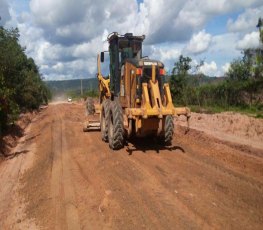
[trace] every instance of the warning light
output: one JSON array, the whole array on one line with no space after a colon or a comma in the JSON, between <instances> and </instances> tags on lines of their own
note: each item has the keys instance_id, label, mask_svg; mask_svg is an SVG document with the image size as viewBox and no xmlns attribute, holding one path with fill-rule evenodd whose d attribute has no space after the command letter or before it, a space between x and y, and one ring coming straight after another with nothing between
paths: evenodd
<instances>
[{"instance_id":1,"label":"warning light","mask_svg":"<svg viewBox=\"0 0 263 230\"><path fill-rule=\"evenodd\" d=\"M136 75L140 75L141 77L142 73L142 68L137 68L136 71Z\"/></svg>"},{"instance_id":2,"label":"warning light","mask_svg":"<svg viewBox=\"0 0 263 230\"><path fill-rule=\"evenodd\" d=\"M160 75L165 75L165 69L160 69L159 72Z\"/></svg>"}]
</instances>

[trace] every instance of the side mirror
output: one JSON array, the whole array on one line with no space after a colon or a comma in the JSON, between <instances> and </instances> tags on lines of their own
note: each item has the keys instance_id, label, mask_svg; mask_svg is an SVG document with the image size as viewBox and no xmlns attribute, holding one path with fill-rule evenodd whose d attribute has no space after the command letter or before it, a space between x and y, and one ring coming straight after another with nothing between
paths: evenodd
<instances>
[{"instance_id":1,"label":"side mirror","mask_svg":"<svg viewBox=\"0 0 263 230\"><path fill-rule=\"evenodd\" d=\"M100 58L101 62L104 62L104 52L101 52Z\"/></svg>"}]
</instances>

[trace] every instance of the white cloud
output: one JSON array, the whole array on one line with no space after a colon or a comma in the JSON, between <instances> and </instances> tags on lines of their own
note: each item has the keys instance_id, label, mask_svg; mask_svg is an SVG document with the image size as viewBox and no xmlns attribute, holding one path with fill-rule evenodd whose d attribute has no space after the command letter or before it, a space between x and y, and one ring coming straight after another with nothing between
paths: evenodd
<instances>
[{"instance_id":1,"label":"white cloud","mask_svg":"<svg viewBox=\"0 0 263 230\"><path fill-rule=\"evenodd\" d=\"M225 14L230 12L240 10L244 8L257 6L261 4L262 6L262 0L234 0L230 1L222 0L213 1L201 0L193 0L189 1L185 1L184 5L181 9L178 15L174 20L175 24L175 29L185 27L185 29L189 31L193 31L198 30L203 27L205 23L214 17L221 14ZM176 12L174 15L177 16Z\"/></svg>"},{"instance_id":2,"label":"white cloud","mask_svg":"<svg viewBox=\"0 0 263 230\"><path fill-rule=\"evenodd\" d=\"M191 54L199 54L207 50L211 42L212 36L209 34L204 31L206 30L203 30L198 33L193 35L190 41L186 47L186 52L190 53Z\"/></svg>"},{"instance_id":3,"label":"white cloud","mask_svg":"<svg viewBox=\"0 0 263 230\"><path fill-rule=\"evenodd\" d=\"M222 71L224 75L226 72L228 72L228 71L230 67L230 63L225 63L222 67Z\"/></svg>"},{"instance_id":4,"label":"white cloud","mask_svg":"<svg viewBox=\"0 0 263 230\"><path fill-rule=\"evenodd\" d=\"M30 7L36 24L40 27L45 30L45 38L54 43L56 42L68 45L82 43L101 35L105 29L111 31L117 31L121 33L127 32L127 28L133 29L138 7L136 0L130 0L129 4L126 2L121 0L109 1L98 0L95 2L91 0L80 0L76 2L73 0L56 0L58 1L48 0L44 1L40 0L31 0Z\"/></svg>"},{"instance_id":5,"label":"white cloud","mask_svg":"<svg viewBox=\"0 0 263 230\"><path fill-rule=\"evenodd\" d=\"M219 0L215 2L202 0L193 0L189 1L181 0L145 0L139 5L136 0L125 1L121 0L107 0L109 1L98 0L95 2L91 0L79 0L76 4L74 0L56 0L58 1L48 0L44 1L40 0L31 0L30 7L36 24L46 31L44 34L49 41L66 44L81 43L101 35L105 29L109 31L117 31L121 33L129 32L133 31L134 33L147 35L146 42L153 44L165 42L180 41L185 41L191 37L192 33L203 28L206 22L213 17L220 14L226 13L234 9L239 9L243 7L255 5L258 1L231 1Z\"/></svg>"},{"instance_id":6,"label":"white cloud","mask_svg":"<svg viewBox=\"0 0 263 230\"><path fill-rule=\"evenodd\" d=\"M263 5L262 7L254 8L250 8L246 9L244 13L240 14L235 21L233 19L229 19L227 23L227 27L229 31L233 32L246 31L250 31L255 29L259 18L263 16Z\"/></svg>"},{"instance_id":7,"label":"white cloud","mask_svg":"<svg viewBox=\"0 0 263 230\"><path fill-rule=\"evenodd\" d=\"M174 47L171 46L166 48L162 47L157 47L152 45L151 48L152 49L151 58L163 61L164 62L177 59L181 53L181 52L178 48Z\"/></svg>"},{"instance_id":8,"label":"white cloud","mask_svg":"<svg viewBox=\"0 0 263 230\"><path fill-rule=\"evenodd\" d=\"M62 72L64 69L64 64L60 62L59 62L52 66L52 69L56 70L54 71Z\"/></svg>"},{"instance_id":9,"label":"white cloud","mask_svg":"<svg viewBox=\"0 0 263 230\"><path fill-rule=\"evenodd\" d=\"M74 57L81 58L88 58L86 57L91 56L95 57L99 52L107 49L108 48L108 44L107 42L103 42L102 36L99 36L93 39L89 42L84 43L80 44L74 46L74 49L72 54Z\"/></svg>"},{"instance_id":10,"label":"white cloud","mask_svg":"<svg viewBox=\"0 0 263 230\"><path fill-rule=\"evenodd\" d=\"M197 0L145 0L139 4L136 0L125 1L121 0L77 0L44 0L30 0L30 7L24 7L20 0L12 0L11 8L7 9L7 0L0 0L0 13L5 3L5 12L16 12L11 16L14 23L16 21L21 34L21 44L27 47L26 53L34 58L42 73L49 79L80 78L88 75L93 77L96 70L96 54L103 50L107 50L108 45L105 41L109 32L116 31L122 34L129 32L139 35L145 34L146 38L143 49L144 55L163 61L167 69L171 69L180 54L187 55L194 54L196 58L205 59L206 63L204 71L213 75L218 74L224 64L240 54L235 45L240 39L239 27L248 28L252 23L252 17L256 17L262 9L262 0L234 0L230 1L222 0L215 1ZM207 22L217 16L223 15L241 10L241 14L236 20L228 21L228 29L235 32L213 36L204 30ZM240 42L240 46L249 43L250 36L245 43L245 37Z\"/></svg>"},{"instance_id":11,"label":"white cloud","mask_svg":"<svg viewBox=\"0 0 263 230\"><path fill-rule=\"evenodd\" d=\"M200 67L200 72L206 75L211 76L216 76L218 75L218 71L217 64L213 61L209 62L211 63L204 62L204 65Z\"/></svg>"},{"instance_id":12,"label":"white cloud","mask_svg":"<svg viewBox=\"0 0 263 230\"><path fill-rule=\"evenodd\" d=\"M235 33L225 33L227 34L222 34L214 36L212 38L211 44L209 48L205 54L205 58L209 60L213 60L217 59L217 64L222 65L227 61L229 61L240 56L240 51L236 49L235 45L239 39L239 35Z\"/></svg>"},{"instance_id":13,"label":"white cloud","mask_svg":"<svg viewBox=\"0 0 263 230\"><path fill-rule=\"evenodd\" d=\"M251 48L259 48L260 44L259 37L259 32L251 32L253 33L246 34L243 38L242 40L238 41L236 48L241 50Z\"/></svg>"},{"instance_id":14,"label":"white cloud","mask_svg":"<svg viewBox=\"0 0 263 230\"><path fill-rule=\"evenodd\" d=\"M38 0L31 0L30 3L30 7L32 12L35 17L36 22L41 25L48 26L57 26L70 24L81 21L83 17L85 14L85 12L88 7L88 1L84 1L82 0L77 2L70 0L44 0L46 1Z\"/></svg>"}]
</instances>

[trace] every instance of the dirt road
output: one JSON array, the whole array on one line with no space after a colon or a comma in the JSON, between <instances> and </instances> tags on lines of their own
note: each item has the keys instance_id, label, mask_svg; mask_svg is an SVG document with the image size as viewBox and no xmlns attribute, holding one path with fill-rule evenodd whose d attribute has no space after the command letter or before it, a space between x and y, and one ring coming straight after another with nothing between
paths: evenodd
<instances>
[{"instance_id":1,"label":"dirt road","mask_svg":"<svg viewBox=\"0 0 263 230\"><path fill-rule=\"evenodd\" d=\"M154 140L135 140L128 142L124 149L116 152L109 149L108 144L101 141L100 132L82 133L82 124L85 119L84 106L76 103L53 104L36 116L26 131L24 136L14 151L14 155L0 164L0 229L182 229L262 229L263 223L263 150L217 139L204 133L193 129L185 136L183 128L177 127L172 147L166 148L157 145Z\"/></svg>"}]
</instances>

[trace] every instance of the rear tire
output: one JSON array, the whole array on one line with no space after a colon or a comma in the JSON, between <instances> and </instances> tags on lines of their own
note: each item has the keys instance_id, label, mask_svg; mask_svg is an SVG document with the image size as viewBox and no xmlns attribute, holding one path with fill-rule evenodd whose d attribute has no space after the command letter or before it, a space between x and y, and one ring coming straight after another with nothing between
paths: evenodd
<instances>
[{"instance_id":1,"label":"rear tire","mask_svg":"<svg viewBox=\"0 0 263 230\"><path fill-rule=\"evenodd\" d=\"M123 115L122 108L118 101L113 101L111 103L108 123L109 121L109 129L108 133L109 145L111 149L116 150L121 149L124 145L124 134Z\"/></svg>"},{"instance_id":2,"label":"rear tire","mask_svg":"<svg viewBox=\"0 0 263 230\"><path fill-rule=\"evenodd\" d=\"M173 120L174 120L172 115L167 115L165 119L164 136L164 143L167 147L168 146L172 144L172 142L174 131L174 124Z\"/></svg>"},{"instance_id":3,"label":"rear tire","mask_svg":"<svg viewBox=\"0 0 263 230\"><path fill-rule=\"evenodd\" d=\"M86 106L87 110L87 115L91 115L95 114L95 107L94 102L92 98L89 98L88 97Z\"/></svg>"},{"instance_id":4,"label":"rear tire","mask_svg":"<svg viewBox=\"0 0 263 230\"><path fill-rule=\"evenodd\" d=\"M101 115L100 121L101 129L102 140L106 142L108 142L108 133L109 125L110 109L110 102L112 102L108 99L105 99L102 104Z\"/></svg>"}]
</instances>

